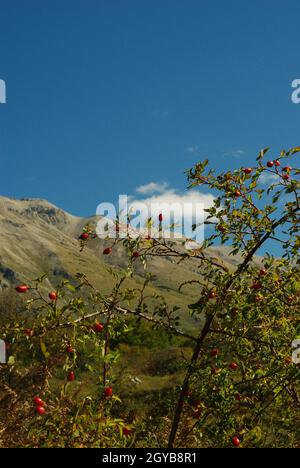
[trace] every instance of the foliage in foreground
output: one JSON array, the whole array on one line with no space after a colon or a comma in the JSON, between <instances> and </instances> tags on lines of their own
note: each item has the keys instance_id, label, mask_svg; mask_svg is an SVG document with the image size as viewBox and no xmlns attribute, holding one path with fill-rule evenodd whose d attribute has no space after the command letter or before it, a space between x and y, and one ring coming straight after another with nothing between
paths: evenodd
<instances>
[{"instance_id":1,"label":"foliage in foreground","mask_svg":"<svg viewBox=\"0 0 300 468\"><path fill-rule=\"evenodd\" d=\"M162 216L159 220L159 238L144 235L113 239L104 253L108 255L117 243L122 243L128 254L128 268L123 271L111 271L113 287L108 296L95 289L90 278L79 275L77 286L64 281L46 297L43 292L44 277L22 286L18 293L27 294L26 310L15 319L1 324L1 336L8 345L9 362L0 368L0 438L2 446L67 447L177 446L182 447L299 447L300 368L291 358L291 343L299 337L300 294L299 259L299 171L288 164L296 159L299 148L295 148L267 161L267 149L259 154L255 167L240 169L218 175L207 169L208 161L198 164L187 173L191 187L203 185L216 193L215 205L208 210L205 223L212 229L212 234L199 249L191 250L178 249L178 244L163 239ZM123 358L119 344L135 332L143 321L148 324L147 332L166 340L168 336L175 336L178 344L193 350L183 360L178 359L176 371L181 381L163 394L153 396L152 408L158 410L150 416L131 414L126 408L118 387ZM156 255L180 262L199 261L199 280L192 283L199 293L199 300L189 305L189 312L201 325L191 335L181 324L180 318L182 311L168 307L161 296L151 297L147 291L152 277L145 272L145 283L141 288L131 289L126 282L134 276L137 263L142 261L147 272L147 258ZM219 259L210 257L208 247L219 242L232 246L232 255L242 254L241 261L232 272ZM266 253L259 268L255 267L252 260L257 253L270 250L270 243L278 243L282 249L281 260ZM82 249L96 233L88 225L80 239ZM266 174L271 175L272 185L265 191L259 182ZM187 279L181 290L192 282ZM116 220L117 230L122 229Z\"/></svg>"}]
</instances>

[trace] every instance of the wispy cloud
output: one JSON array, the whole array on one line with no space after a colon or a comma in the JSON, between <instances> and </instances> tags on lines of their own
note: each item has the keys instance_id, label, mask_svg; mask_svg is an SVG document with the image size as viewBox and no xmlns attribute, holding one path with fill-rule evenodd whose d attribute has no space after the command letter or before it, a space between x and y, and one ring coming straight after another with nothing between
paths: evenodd
<instances>
[{"instance_id":1,"label":"wispy cloud","mask_svg":"<svg viewBox=\"0 0 300 468\"><path fill-rule=\"evenodd\" d=\"M192 146L188 146L186 149L187 152L193 154L199 153L198 152L200 148L200 146L196 145L190 145Z\"/></svg>"},{"instance_id":2,"label":"wispy cloud","mask_svg":"<svg viewBox=\"0 0 300 468\"><path fill-rule=\"evenodd\" d=\"M164 109L156 108L158 109L153 109L151 113L152 117L155 118L161 119L166 118L169 116L169 111L168 109Z\"/></svg>"},{"instance_id":3,"label":"wispy cloud","mask_svg":"<svg viewBox=\"0 0 300 468\"><path fill-rule=\"evenodd\" d=\"M157 193L162 193L166 191L168 187L168 184L165 182L159 182L161 183L155 182L150 182L150 183L137 187L136 192L143 195L147 195Z\"/></svg>"},{"instance_id":4,"label":"wispy cloud","mask_svg":"<svg viewBox=\"0 0 300 468\"><path fill-rule=\"evenodd\" d=\"M223 156L224 157L230 157L238 159L245 155L246 151L242 149L233 149L235 150L230 150L224 153Z\"/></svg>"}]
</instances>

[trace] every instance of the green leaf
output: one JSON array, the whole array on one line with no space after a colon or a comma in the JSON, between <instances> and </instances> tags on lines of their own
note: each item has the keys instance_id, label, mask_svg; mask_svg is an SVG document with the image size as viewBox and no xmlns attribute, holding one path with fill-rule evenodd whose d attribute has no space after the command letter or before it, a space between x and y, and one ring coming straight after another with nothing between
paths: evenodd
<instances>
[{"instance_id":1,"label":"green leaf","mask_svg":"<svg viewBox=\"0 0 300 468\"><path fill-rule=\"evenodd\" d=\"M268 147L263 149L262 149L259 154L257 158L257 160L261 160L264 156L269 150L270 148Z\"/></svg>"},{"instance_id":2,"label":"green leaf","mask_svg":"<svg viewBox=\"0 0 300 468\"><path fill-rule=\"evenodd\" d=\"M50 355L48 351L47 353L47 348L44 342L41 342L40 345L41 350L43 354L46 359L49 358Z\"/></svg>"},{"instance_id":3,"label":"green leaf","mask_svg":"<svg viewBox=\"0 0 300 468\"><path fill-rule=\"evenodd\" d=\"M7 364L11 366L15 364L15 358L14 356L10 356L8 360Z\"/></svg>"},{"instance_id":4,"label":"green leaf","mask_svg":"<svg viewBox=\"0 0 300 468\"><path fill-rule=\"evenodd\" d=\"M291 154L294 154L300 151L300 147L293 147L295 148L291 149Z\"/></svg>"}]
</instances>

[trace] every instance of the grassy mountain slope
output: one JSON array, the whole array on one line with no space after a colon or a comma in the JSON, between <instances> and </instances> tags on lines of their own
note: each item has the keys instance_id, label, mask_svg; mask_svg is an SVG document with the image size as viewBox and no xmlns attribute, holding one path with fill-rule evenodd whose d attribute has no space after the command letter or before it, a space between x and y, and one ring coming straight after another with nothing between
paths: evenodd
<instances>
[{"instance_id":1,"label":"grassy mountain slope","mask_svg":"<svg viewBox=\"0 0 300 468\"><path fill-rule=\"evenodd\" d=\"M62 278L73 279L78 271L86 274L92 283L104 292L109 292L112 282L111 277L106 269L106 265L121 268L126 266L127 258L126 253L121 245L114 248L112 254L108 256L102 256L103 248L107 241L96 239L90 242L85 250L80 253L78 239L83 227L88 222L95 225L97 218L93 217L85 219L73 216L58 208L46 201L38 199L26 199L18 200L0 197L0 286L5 287L22 282L26 282L47 272L49 288L54 287ZM149 261L149 271L156 276L149 292L163 294L170 306L176 305L184 309L197 297L197 286L185 288L182 293L178 293L178 286L187 279L199 279L198 262L193 260L178 264L173 260L166 258L155 257ZM229 267L233 267L238 258L228 257L229 250L223 247L211 249L212 256L217 257ZM138 259L137 264L137 273L133 285L142 284L144 272L142 264ZM186 317L189 327L193 327L193 320Z\"/></svg>"}]
</instances>

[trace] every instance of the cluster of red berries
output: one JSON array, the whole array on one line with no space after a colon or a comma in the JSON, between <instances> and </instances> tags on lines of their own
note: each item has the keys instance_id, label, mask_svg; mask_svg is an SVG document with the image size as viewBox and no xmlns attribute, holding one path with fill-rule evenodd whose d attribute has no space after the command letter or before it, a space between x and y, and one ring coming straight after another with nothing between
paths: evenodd
<instances>
[{"instance_id":1,"label":"cluster of red berries","mask_svg":"<svg viewBox=\"0 0 300 468\"><path fill-rule=\"evenodd\" d=\"M36 396L33 400L33 401L35 405L35 411L40 415L46 414L45 413L46 411L44 407L45 404L43 400L38 396Z\"/></svg>"},{"instance_id":2,"label":"cluster of red berries","mask_svg":"<svg viewBox=\"0 0 300 468\"><path fill-rule=\"evenodd\" d=\"M217 348L213 348L210 352L210 354L211 356L216 358L219 356L220 352L221 351ZM236 362L232 361L229 365L229 368L234 371L235 371L238 369L238 365ZM220 371L221 370L215 367L212 367L211 370L211 374L213 375L217 375Z\"/></svg>"},{"instance_id":3,"label":"cluster of red berries","mask_svg":"<svg viewBox=\"0 0 300 468\"><path fill-rule=\"evenodd\" d=\"M112 248L108 247L103 250L103 255L110 255L112 252ZM141 254L137 251L133 251L132 256L132 258L138 258L140 255Z\"/></svg>"},{"instance_id":4,"label":"cluster of red berries","mask_svg":"<svg viewBox=\"0 0 300 468\"><path fill-rule=\"evenodd\" d=\"M15 288L17 292L22 294L27 293L30 288L28 285L21 284L23 285L19 285ZM55 301L57 300L58 296L56 291L53 291L49 293L49 299L54 302Z\"/></svg>"},{"instance_id":5,"label":"cluster of red berries","mask_svg":"<svg viewBox=\"0 0 300 468\"><path fill-rule=\"evenodd\" d=\"M190 402L190 409L192 409L192 415L193 419L198 419L200 418L202 413L201 404L202 404L201 400L193 398L193 394L192 390L188 389L185 393L184 396L189 399L193 401Z\"/></svg>"},{"instance_id":6,"label":"cluster of red berries","mask_svg":"<svg viewBox=\"0 0 300 468\"><path fill-rule=\"evenodd\" d=\"M262 289L263 287L263 286L260 280L255 280L252 285L251 287L254 291L258 291ZM264 267L260 269L259 273L260 277L263 277L267 275L268 274L268 270ZM263 299L261 295L257 295L256 297L255 295L255 302L261 302L262 298Z\"/></svg>"},{"instance_id":7,"label":"cluster of red berries","mask_svg":"<svg viewBox=\"0 0 300 468\"><path fill-rule=\"evenodd\" d=\"M94 239L98 237L96 233L93 233L83 232L79 237L80 240L85 241L89 240L90 238Z\"/></svg>"},{"instance_id":8,"label":"cluster of red berries","mask_svg":"<svg viewBox=\"0 0 300 468\"><path fill-rule=\"evenodd\" d=\"M73 382L75 379L75 373L74 371L70 371L68 375L68 380L69 382ZM69 354L73 354L74 352L74 350L72 346L70 345L68 345L66 349L66 352Z\"/></svg>"},{"instance_id":9,"label":"cluster of red berries","mask_svg":"<svg viewBox=\"0 0 300 468\"><path fill-rule=\"evenodd\" d=\"M282 175L283 180L289 180L290 178L289 172L290 173L292 169L290 166L286 166L282 168L282 172L286 173ZM267 167L270 168L282 166L279 160L271 160L267 162ZM248 168L244 168L243 172L247 175L249 175L251 174L253 170L251 167L246 167Z\"/></svg>"},{"instance_id":10,"label":"cluster of red berries","mask_svg":"<svg viewBox=\"0 0 300 468\"><path fill-rule=\"evenodd\" d=\"M90 237L90 234L87 232L83 232L79 237L79 239L83 241L87 241ZM110 255L112 252L112 248L110 247L106 247L103 251L103 255ZM137 258L141 255L140 254L138 251L134 251L132 254L132 258ZM163 219L163 215L160 213L158 217L160 225L162 223ZM96 238L97 236L98 235L94 234L93 233L92 238ZM119 227L117 224L116 230L119 231ZM150 239L150 236L147 237Z\"/></svg>"},{"instance_id":11,"label":"cluster of red berries","mask_svg":"<svg viewBox=\"0 0 300 468\"><path fill-rule=\"evenodd\" d=\"M199 399L197 399L192 402L192 407L193 412L192 415L193 419L199 419L201 416L202 415L201 402Z\"/></svg>"},{"instance_id":12,"label":"cluster of red berries","mask_svg":"<svg viewBox=\"0 0 300 468\"><path fill-rule=\"evenodd\" d=\"M273 168L274 166L277 167L281 166L281 164L279 160L271 160L267 162L267 167L269 168Z\"/></svg>"},{"instance_id":13,"label":"cluster of red berries","mask_svg":"<svg viewBox=\"0 0 300 468\"><path fill-rule=\"evenodd\" d=\"M234 371L236 371L238 368L238 364L234 362L232 362L229 364L229 368ZM220 371L221 370L215 367L212 367L211 370L211 374L213 375L217 375Z\"/></svg>"},{"instance_id":14,"label":"cluster of red berries","mask_svg":"<svg viewBox=\"0 0 300 468\"><path fill-rule=\"evenodd\" d=\"M282 176L283 180L284 180L288 181L290 178L290 173L292 170L293 169L289 166L286 166L282 168L282 172L284 173ZM270 168L277 167L281 166L281 164L279 160L274 160L272 161L268 161L267 163L267 167Z\"/></svg>"}]
</instances>

